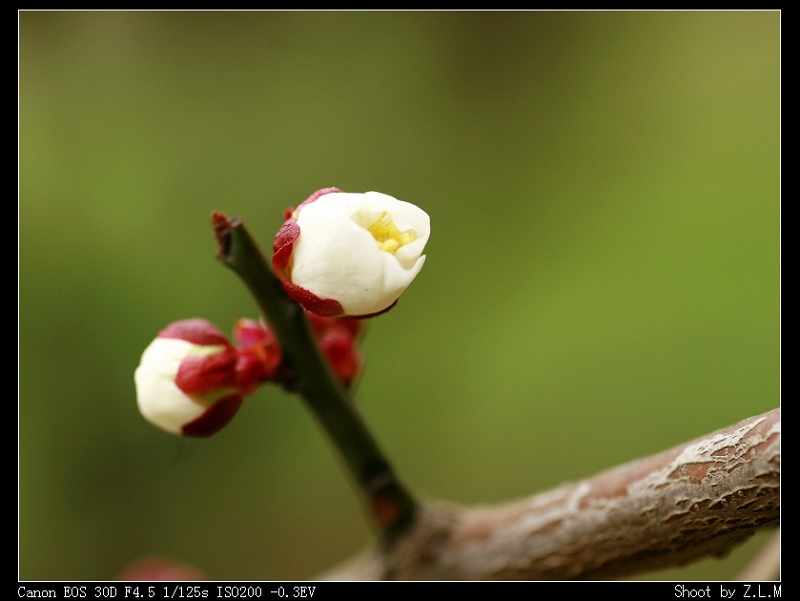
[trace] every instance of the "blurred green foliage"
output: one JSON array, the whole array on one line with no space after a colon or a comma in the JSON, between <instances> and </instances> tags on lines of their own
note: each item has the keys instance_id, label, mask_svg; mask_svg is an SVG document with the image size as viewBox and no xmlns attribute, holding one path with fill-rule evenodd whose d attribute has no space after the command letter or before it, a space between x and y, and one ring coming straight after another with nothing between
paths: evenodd
<instances>
[{"instance_id":1,"label":"blurred green foliage","mask_svg":"<svg viewBox=\"0 0 800 601\"><path fill-rule=\"evenodd\" d=\"M265 248L269 247L285 210L321 187L382 191L424 207L433 222L426 266L394 311L371 322L365 347L369 362L358 392L363 412L404 479L421 495L465 503L493 502L527 495L677 444L779 405L780 265L780 12L405 13L23 12L19 14L19 333L19 576L24 579L109 579L135 558L158 553L194 564L216 579L308 578L364 547L370 538L350 486L321 432L297 399L272 388L257 392L227 429L206 441L176 439L151 427L137 413L132 376L140 355L157 331L171 321L201 315L229 332L237 316L256 316L255 304L234 276L214 260L209 215L214 208L243 217ZM758 547L756 540L724 560L711 560L653 578L732 578Z\"/></svg>"}]
</instances>

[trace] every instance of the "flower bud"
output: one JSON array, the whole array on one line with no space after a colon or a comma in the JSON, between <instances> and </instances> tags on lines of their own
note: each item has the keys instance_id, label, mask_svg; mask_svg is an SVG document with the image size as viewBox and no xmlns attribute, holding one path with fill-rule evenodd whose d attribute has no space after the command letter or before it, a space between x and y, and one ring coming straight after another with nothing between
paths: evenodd
<instances>
[{"instance_id":1,"label":"flower bud","mask_svg":"<svg viewBox=\"0 0 800 601\"><path fill-rule=\"evenodd\" d=\"M202 319L191 319L174 323L162 330L144 352L135 374L138 407L143 416L153 424L167 431L178 435L204 437L215 433L231 420L241 405L244 395L253 391L264 376L265 367L255 363L250 354L236 350L215 326Z\"/></svg>"},{"instance_id":2,"label":"flower bud","mask_svg":"<svg viewBox=\"0 0 800 601\"><path fill-rule=\"evenodd\" d=\"M242 318L236 321L234 332L234 337L240 357L239 365L240 379L251 382L267 380L275 380L283 359L283 355L279 344L273 332L256 321Z\"/></svg>"},{"instance_id":3,"label":"flower bud","mask_svg":"<svg viewBox=\"0 0 800 601\"><path fill-rule=\"evenodd\" d=\"M335 376L347 387L359 376L363 362L362 356L357 344L358 336L362 329L362 321L354 318L343 318L323 317L312 313L306 312L315 339ZM239 363L247 366L248 362L257 363L263 375L261 379L291 386L296 376L289 366L283 362L283 356L274 333L268 327L256 321L248 319L238 319L235 330L234 337L240 353L249 355Z\"/></svg>"},{"instance_id":4,"label":"flower bud","mask_svg":"<svg viewBox=\"0 0 800 601\"><path fill-rule=\"evenodd\" d=\"M358 193L344 193L334 187L317 191L291 213L277 234L274 244L273 268L290 296L310 312L329 317L342 316L369 317L390 309L421 269L426 257L422 254L430 233L429 215L414 205L377 192Z\"/></svg>"},{"instance_id":5,"label":"flower bud","mask_svg":"<svg viewBox=\"0 0 800 601\"><path fill-rule=\"evenodd\" d=\"M336 318L319 316L310 312L306 313L320 348L335 375L347 386L353 383L360 374L363 361L362 355L357 345L357 339L362 327L362 321L354 318Z\"/></svg>"},{"instance_id":6,"label":"flower bud","mask_svg":"<svg viewBox=\"0 0 800 601\"><path fill-rule=\"evenodd\" d=\"M165 557L147 557L130 564L115 578L120 581L199 581L208 580L207 576L197 568L189 564L175 561Z\"/></svg>"}]
</instances>

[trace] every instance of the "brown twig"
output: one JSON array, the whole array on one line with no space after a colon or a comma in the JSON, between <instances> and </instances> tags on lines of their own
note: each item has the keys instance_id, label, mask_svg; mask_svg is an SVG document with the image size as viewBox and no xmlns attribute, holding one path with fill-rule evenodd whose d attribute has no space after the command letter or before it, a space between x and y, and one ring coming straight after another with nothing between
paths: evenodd
<instances>
[{"instance_id":1,"label":"brown twig","mask_svg":"<svg viewBox=\"0 0 800 601\"><path fill-rule=\"evenodd\" d=\"M780 411L776 409L651 457L637 460L589 479L511 503L470 509L444 505L431 505L420 508L414 529L385 552L373 550L321 576L325 579L482 579L607 579L689 563L707 555L723 555L762 527L780 524Z\"/></svg>"}]
</instances>

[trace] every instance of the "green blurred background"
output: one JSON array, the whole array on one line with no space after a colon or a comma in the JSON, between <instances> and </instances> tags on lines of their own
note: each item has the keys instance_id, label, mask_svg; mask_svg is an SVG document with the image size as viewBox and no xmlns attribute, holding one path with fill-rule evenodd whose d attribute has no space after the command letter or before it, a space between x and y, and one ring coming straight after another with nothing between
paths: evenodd
<instances>
[{"instance_id":1,"label":"green blurred background","mask_svg":"<svg viewBox=\"0 0 800 601\"><path fill-rule=\"evenodd\" d=\"M369 361L358 392L366 419L411 488L428 497L477 505L522 497L660 450L778 406L780 354L780 12L690 13L330 13L22 12L20 16L20 225L19 576L24 579L110 579L132 560L157 553L194 564L214 579L306 579L364 548L371 539L353 492L325 438L297 398L267 387L250 398L231 425L210 440L182 440L145 423L136 410L133 373L142 351L160 329L173 320L203 316L229 333L237 317L257 315L255 303L235 277L215 260L209 213L216 209L243 217L263 246L269 246L286 209L321 187L382 191L424 207L433 221L426 266L393 311L373 321L364 346ZM650 578L733 578L764 541L767 533L725 558L654 574Z\"/></svg>"}]
</instances>

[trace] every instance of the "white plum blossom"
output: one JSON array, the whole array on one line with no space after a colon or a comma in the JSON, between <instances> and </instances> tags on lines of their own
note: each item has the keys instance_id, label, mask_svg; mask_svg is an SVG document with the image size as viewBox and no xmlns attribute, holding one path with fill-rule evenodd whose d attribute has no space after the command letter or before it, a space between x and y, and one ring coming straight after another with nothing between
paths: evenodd
<instances>
[{"instance_id":1,"label":"white plum blossom","mask_svg":"<svg viewBox=\"0 0 800 601\"><path fill-rule=\"evenodd\" d=\"M256 384L257 373L247 375L248 385L242 384L242 362L239 354L222 334L211 324L199 318L174 323L163 330L144 352L134 376L139 410L146 419L165 431L182 436L208 436L216 432L229 422L242 404L244 394L250 391Z\"/></svg>"},{"instance_id":2,"label":"white plum blossom","mask_svg":"<svg viewBox=\"0 0 800 601\"><path fill-rule=\"evenodd\" d=\"M332 187L315 193L291 213L276 237L274 245L273 267L290 296L310 311L325 316L371 316L389 310L420 271L425 261L422 253L430 235L430 221L428 215L417 206L377 192L345 193Z\"/></svg>"}]
</instances>

